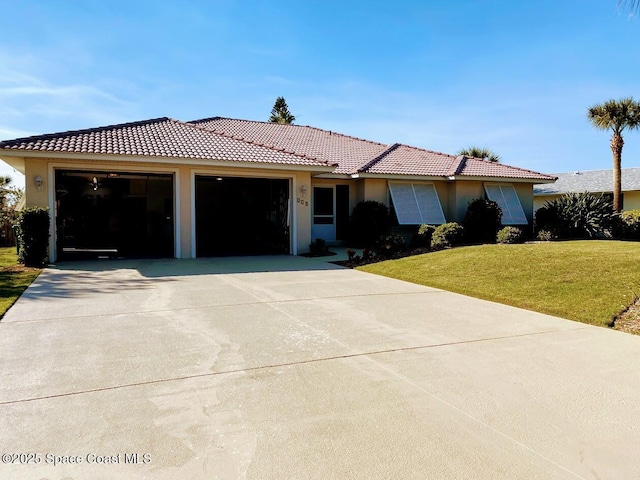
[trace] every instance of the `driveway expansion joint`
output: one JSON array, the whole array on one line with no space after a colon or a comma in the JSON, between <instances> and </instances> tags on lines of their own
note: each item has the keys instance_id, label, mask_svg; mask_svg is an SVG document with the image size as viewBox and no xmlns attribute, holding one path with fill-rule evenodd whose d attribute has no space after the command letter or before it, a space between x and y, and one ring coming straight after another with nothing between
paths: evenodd
<instances>
[{"instance_id":1,"label":"driveway expansion joint","mask_svg":"<svg viewBox=\"0 0 640 480\"><path fill-rule=\"evenodd\" d=\"M588 327L580 327L573 329L560 329L513 335L449 342L437 344L412 346L365 352L357 352L340 355L267 365L198 374L126 384L84 390L15 400L0 401L0 406L25 403L42 400L110 391L134 387L175 382L200 378L213 377L280 368L362 357L371 357L379 355L408 351L415 351L443 347L512 339L561 332L583 330Z\"/></svg>"},{"instance_id":2,"label":"driveway expansion joint","mask_svg":"<svg viewBox=\"0 0 640 480\"><path fill-rule=\"evenodd\" d=\"M331 296L302 298L279 300L262 300L254 302L223 304L206 305L193 307L185 307L169 309L144 310L128 312L117 312L89 314L85 314L76 316L50 317L43 319L37 319L39 318L10 321L4 321L0 318L0 325L6 325L26 323L33 323L63 320L77 320L89 317L105 317L121 315L138 315L158 313L166 313L206 309L215 309L233 307L241 307L259 305L274 305L337 299L360 298L403 295L427 294L440 293L444 291L440 290L435 290L433 291L396 292L386 293L380 293L349 295L339 295Z\"/></svg>"}]
</instances>

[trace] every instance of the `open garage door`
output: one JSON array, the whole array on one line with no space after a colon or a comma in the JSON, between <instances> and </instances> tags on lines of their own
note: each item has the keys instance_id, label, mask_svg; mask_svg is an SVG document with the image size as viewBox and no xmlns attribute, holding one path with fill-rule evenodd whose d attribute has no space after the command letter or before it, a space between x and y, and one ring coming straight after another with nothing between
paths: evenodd
<instances>
[{"instance_id":1,"label":"open garage door","mask_svg":"<svg viewBox=\"0 0 640 480\"><path fill-rule=\"evenodd\" d=\"M195 176L196 242L197 256L285 254L290 252L290 236L289 180L283 179Z\"/></svg>"},{"instance_id":2,"label":"open garage door","mask_svg":"<svg viewBox=\"0 0 640 480\"><path fill-rule=\"evenodd\" d=\"M58 259L73 259L103 257L130 258L161 257L174 257L174 197L173 174L145 174L116 172L56 170L55 177L56 199L56 238Z\"/></svg>"}]
</instances>

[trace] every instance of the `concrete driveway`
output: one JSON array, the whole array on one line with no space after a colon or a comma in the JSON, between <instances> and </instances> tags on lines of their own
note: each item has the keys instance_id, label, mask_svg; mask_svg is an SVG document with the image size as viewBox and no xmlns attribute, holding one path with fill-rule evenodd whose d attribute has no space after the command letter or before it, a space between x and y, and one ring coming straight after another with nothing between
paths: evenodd
<instances>
[{"instance_id":1,"label":"concrete driveway","mask_svg":"<svg viewBox=\"0 0 640 480\"><path fill-rule=\"evenodd\" d=\"M237 479L566 479L640 479L640 338L334 266L320 261L294 257L71 263L46 270L0 322L0 479Z\"/></svg>"}]
</instances>

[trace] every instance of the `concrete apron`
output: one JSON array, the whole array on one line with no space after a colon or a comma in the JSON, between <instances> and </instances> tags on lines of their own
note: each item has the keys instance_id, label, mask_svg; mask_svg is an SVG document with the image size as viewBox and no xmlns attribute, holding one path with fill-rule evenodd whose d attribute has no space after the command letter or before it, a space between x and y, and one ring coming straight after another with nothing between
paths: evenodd
<instances>
[{"instance_id":1,"label":"concrete apron","mask_svg":"<svg viewBox=\"0 0 640 480\"><path fill-rule=\"evenodd\" d=\"M490 479L639 478L640 412L640 338L339 267L317 260L289 256L218 259L68 263L45 271L0 322L0 454L0 479L78 478L305 479L469 478Z\"/></svg>"}]
</instances>

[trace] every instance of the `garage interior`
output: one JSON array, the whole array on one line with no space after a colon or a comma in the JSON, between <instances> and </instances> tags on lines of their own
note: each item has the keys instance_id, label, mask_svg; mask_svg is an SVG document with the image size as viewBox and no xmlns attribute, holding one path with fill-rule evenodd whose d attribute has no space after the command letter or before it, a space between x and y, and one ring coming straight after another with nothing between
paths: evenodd
<instances>
[{"instance_id":1,"label":"garage interior","mask_svg":"<svg viewBox=\"0 0 640 480\"><path fill-rule=\"evenodd\" d=\"M202 175L195 178L196 248L198 257L242 255L290 254L290 235L289 180L283 179L206 176Z\"/></svg>"},{"instance_id":2,"label":"garage interior","mask_svg":"<svg viewBox=\"0 0 640 480\"><path fill-rule=\"evenodd\" d=\"M174 197L173 174L147 174L95 171L55 170L56 237L58 259L65 260L105 257L124 258L145 258L174 257Z\"/></svg>"}]
</instances>

